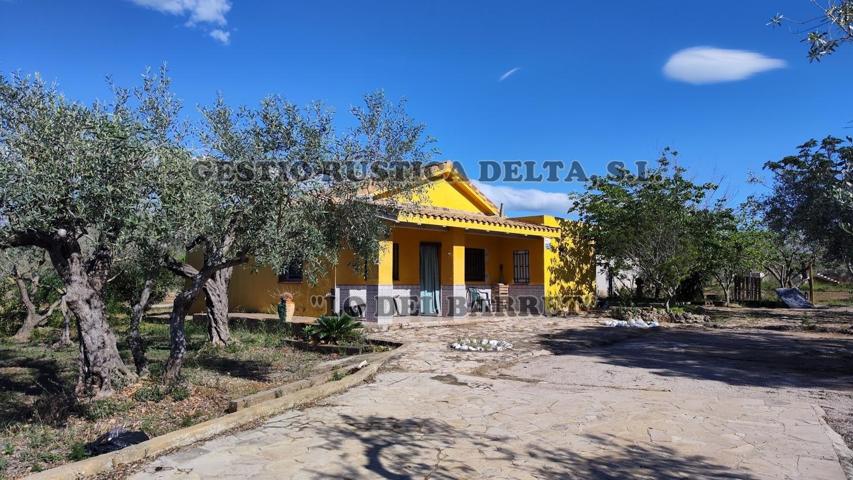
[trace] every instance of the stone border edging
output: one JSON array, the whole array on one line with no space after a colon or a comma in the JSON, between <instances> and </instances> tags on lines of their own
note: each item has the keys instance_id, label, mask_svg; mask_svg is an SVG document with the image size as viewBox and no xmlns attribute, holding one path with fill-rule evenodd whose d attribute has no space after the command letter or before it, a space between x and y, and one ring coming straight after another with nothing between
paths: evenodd
<instances>
[{"instance_id":1,"label":"stone border edging","mask_svg":"<svg viewBox=\"0 0 853 480\"><path fill-rule=\"evenodd\" d=\"M340 393L361 383L376 374L382 365L405 349L406 344L399 348L383 353L384 357L377 359L360 370L337 381L330 381L300 390L288 395L263 402L207 421L196 425L168 433L118 451L63 465L27 476L26 480L60 480L85 476L91 476L109 471L117 466L145 460L151 460L168 451L209 439L217 435L294 408L307 405L325 397Z\"/></svg>"},{"instance_id":2,"label":"stone border edging","mask_svg":"<svg viewBox=\"0 0 853 480\"><path fill-rule=\"evenodd\" d=\"M226 412L231 413L271 400L295 393L295 392L319 385L330 381L330 376L336 371L346 371L363 362L369 364L384 361L384 357L388 352L379 352L345 357L340 361L315 371L319 372L310 377L232 400L228 404ZM357 372L353 372L347 376L352 375Z\"/></svg>"},{"instance_id":3,"label":"stone border edging","mask_svg":"<svg viewBox=\"0 0 853 480\"><path fill-rule=\"evenodd\" d=\"M372 333L382 333L397 330L425 328L437 327L460 326L500 321L520 317L502 316L466 316L461 319L413 321L392 323L388 324L374 324L364 323L365 332Z\"/></svg>"},{"instance_id":4,"label":"stone border edging","mask_svg":"<svg viewBox=\"0 0 853 480\"><path fill-rule=\"evenodd\" d=\"M832 428L826 421L826 413L820 405L816 404L810 404L815 412L818 419L833 447L842 470L845 475L848 479L853 479L853 451L849 448L841 435Z\"/></svg>"},{"instance_id":5,"label":"stone border edging","mask_svg":"<svg viewBox=\"0 0 853 480\"><path fill-rule=\"evenodd\" d=\"M364 347L350 345L318 344L301 340L289 339L284 339L285 344L291 347L306 351L325 353L339 353L349 355L359 355L373 353L377 352L365 351ZM377 346L399 348L402 344L394 342L376 339L370 339L365 345L366 347Z\"/></svg>"}]
</instances>

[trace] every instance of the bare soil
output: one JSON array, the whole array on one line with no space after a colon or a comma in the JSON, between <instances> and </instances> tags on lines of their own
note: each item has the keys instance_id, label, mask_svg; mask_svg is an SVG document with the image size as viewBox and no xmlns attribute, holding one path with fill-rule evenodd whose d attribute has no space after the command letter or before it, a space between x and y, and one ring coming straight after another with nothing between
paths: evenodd
<instances>
[{"instance_id":1,"label":"bare soil","mask_svg":"<svg viewBox=\"0 0 853 480\"><path fill-rule=\"evenodd\" d=\"M77 351L75 346L59 349L51 348L52 332L41 332L40 340L28 345L0 342L0 479L11 479L87 457L85 445L113 427L120 426L130 430L141 430L152 437L223 415L230 400L307 377L318 363L338 356L297 350L284 345L278 333L236 328L231 331L237 343L225 348L209 347L204 325L188 324L189 352L184 369L185 387L169 392L160 386L163 365L168 355L168 326L160 323L145 323L143 334L147 341L151 373L149 378L125 387L108 399L91 402L80 401L74 395ZM132 365L128 351L120 344L125 361ZM119 339L124 335L117 325Z\"/></svg>"}]
</instances>

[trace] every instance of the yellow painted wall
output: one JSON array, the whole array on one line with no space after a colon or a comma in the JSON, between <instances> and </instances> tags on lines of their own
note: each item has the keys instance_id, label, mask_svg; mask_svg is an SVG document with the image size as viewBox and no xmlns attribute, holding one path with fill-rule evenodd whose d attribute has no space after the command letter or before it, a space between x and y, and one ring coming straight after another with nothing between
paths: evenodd
<instances>
[{"instance_id":1,"label":"yellow painted wall","mask_svg":"<svg viewBox=\"0 0 853 480\"><path fill-rule=\"evenodd\" d=\"M513 250L528 250L530 265L530 285L544 285L551 312L575 309L594 300L595 272L591 246L580 245L576 238L580 228L576 222L563 222L554 216L540 215L515 218L520 221L561 228L560 238L551 239L549 248L548 241L540 236L523 237L476 233L464 229L467 225L446 221L444 228L393 227L390 240L384 242L379 265L368 265L366 279L363 264L356 262L351 252L341 252L338 266L329 268L329 274L313 285L306 281L279 283L275 272L266 267L258 267L252 263L236 267L229 292L232 311L274 313L279 295L286 291L294 294L297 316L318 316L326 313L326 304L321 301L335 285L359 285L376 284L419 285L419 245L425 242L440 243L440 273L442 285L465 284L491 285L500 282L513 285ZM418 195L421 204L471 212L494 213L479 195L464 184L441 177L425 186ZM486 279L482 282L464 282L464 247L485 249L486 255ZM393 243L399 244L399 279L390 281ZM193 312L204 311L203 293L193 306ZM518 227L494 226L496 232L519 232ZM191 255L191 262L201 263L198 256Z\"/></svg>"},{"instance_id":2,"label":"yellow painted wall","mask_svg":"<svg viewBox=\"0 0 853 480\"><path fill-rule=\"evenodd\" d=\"M515 250L527 250L529 258L529 285L545 285L544 270L544 238L535 237L533 238L508 238L503 240L503 248L501 252L501 260L504 266L504 274L507 284L514 285L513 256Z\"/></svg>"},{"instance_id":3,"label":"yellow painted wall","mask_svg":"<svg viewBox=\"0 0 853 480\"><path fill-rule=\"evenodd\" d=\"M553 238L548 249L546 240L537 236L527 238L477 234L456 229L441 230L394 227L389 241L385 243L387 252L382 255L389 260L384 265L384 276L390 277L391 243L399 244L399 278L391 283L399 285L419 285L419 251L421 242L440 243L440 275L442 285L454 285L453 271L461 272L464 262L464 255L458 255L465 247L485 249L486 255L486 280L482 282L462 282L471 285L492 285L499 282L503 265L503 283L513 285L513 250L528 250L530 265L530 285L544 285L550 311L576 310L594 301L595 271L592 259L592 248L580 244L577 240L579 224L566 221L562 228L563 239ZM368 267L368 279L364 279L362 267L356 271L351 267L353 256L348 252L342 252L337 270L330 268L330 274L312 285L307 281L279 283L276 274L267 267L258 267L252 263L236 267L233 275L229 294L232 311L274 313L279 294L287 291L294 295L297 316L318 316L327 312L325 306L320 300L333 288L335 281L342 285L365 285L379 282L377 265ZM204 311L203 296L194 305L194 312ZM455 241L457 256L452 254Z\"/></svg>"},{"instance_id":4,"label":"yellow painted wall","mask_svg":"<svg viewBox=\"0 0 853 480\"><path fill-rule=\"evenodd\" d=\"M306 280L299 282L278 282L278 275L271 269L263 266L259 267L252 262L236 267L233 274L229 291L230 310L234 312L245 312L276 313L276 306L279 300L279 295L285 292L290 292L293 296L296 307L294 315L303 316L318 316L326 313L325 297L333 287L332 279L329 275L318 279L313 285Z\"/></svg>"},{"instance_id":5,"label":"yellow painted wall","mask_svg":"<svg viewBox=\"0 0 853 480\"><path fill-rule=\"evenodd\" d=\"M530 285L542 285L544 281L543 239L538 237L520 238L492 235L473 234L469 232L464 232L464 247L484 249L486 254L486 280L482 282L463 282L474 285L491 285L499 282L501 265L503 265L503 283L513 284L513 250L527 249L530 253ZM399 244L400 268L400 277L394 284L409 285L419 285L419 249L422 242L440 243L441 247L440 280L443 285L452 285L454 281L452 274L454 268L452 250L453 240L451 231L425 230L410 228L393 228L392 233L392 242ZM457 256L457 261L464 267L464 256Z\"/></svg>"},{"instance_id":6,"label":"yellow painted wall","mask_svg":"<svg viewBox=\"0 0 853 480\"><path fill-rule=\"evenodd\" d=\"M458 210L467 212L492 214L492 212L484 206L482 200L477 197L464 183L457 181L452 181L442 177L430 183L422 188L413 196L412 200L420 205ZM398 196L397 201L404 203L410 200L406 197Z\"/></svg>"},{"instance_id":7,"label":"yellow painted wall","mask_svg":"<svg viewBox=\"0 0 853 480\"><path fill-rule=\"evenodd\" d=\"M551 249L546 249L545 254L546 263L548 267L545 272L546 278L546 296L549 310L553 312L575 312L581 309L593 306L595 299L595 274L594 251L592 244L581 242L580 235L583 226L578 222L567 220L560 221L561 234L559 239L553 239L551 243Z\"/></svg>"}]
</instances>

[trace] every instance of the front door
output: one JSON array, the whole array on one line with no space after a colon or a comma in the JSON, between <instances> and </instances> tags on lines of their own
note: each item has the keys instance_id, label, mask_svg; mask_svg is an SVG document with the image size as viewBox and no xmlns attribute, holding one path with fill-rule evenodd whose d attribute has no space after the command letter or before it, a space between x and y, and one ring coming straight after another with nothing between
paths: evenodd
<instances>
[{"instance_id":1,"label":"front door","mask_svg":"<svg viewBox=\"0 0 853 480\"><path fill-rule=\"evenodd\" d=\"M439 269L440 259L440 245L433 243L422 243L420 246L420 311L421 315L439 315L440 297L440 273Z\"/></svg>"}]
</instances>

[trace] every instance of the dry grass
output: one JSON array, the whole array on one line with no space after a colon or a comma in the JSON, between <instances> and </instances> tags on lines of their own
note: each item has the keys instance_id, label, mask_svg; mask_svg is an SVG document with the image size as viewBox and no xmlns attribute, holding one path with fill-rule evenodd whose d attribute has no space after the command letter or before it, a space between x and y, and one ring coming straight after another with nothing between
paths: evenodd
<instances>
[{"instance_id":1,"label":"dry grass","mask_svg":"<svg viewBox=\"0 0 853 480\"><path fill-rule=\"evenodd\" d=\"M184 366L185 386L170 392L161 387L159 380L168 352L168 325L147 323L144 327L152 373L150 378L124 388L108 399L94 402L80 402L72 395L76 376L76 348L72 347L56 350L49 347L56 332L44 331L29 346L0 342L0 479L13 479L67 462L86 458L85 444L111 428L121 426L133 430L142 430L152 437L223 415L229 400L306 377L317 363L328 358L316 353L298 351L282 346L281 337L273 329L263 331L235 328L232 332L239 343L224 349L208 347L204 325L188 324L189 352ZM115 325L119 338L123 338L122 326ZM129 352L122 350L126 362L131 365Z\"/></svg>"}]
</instances>

